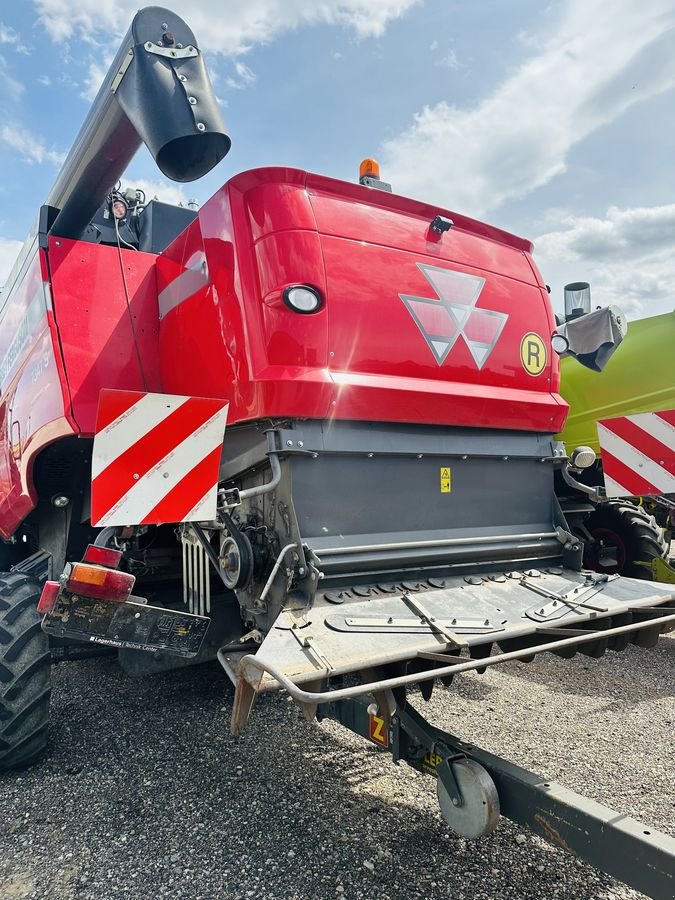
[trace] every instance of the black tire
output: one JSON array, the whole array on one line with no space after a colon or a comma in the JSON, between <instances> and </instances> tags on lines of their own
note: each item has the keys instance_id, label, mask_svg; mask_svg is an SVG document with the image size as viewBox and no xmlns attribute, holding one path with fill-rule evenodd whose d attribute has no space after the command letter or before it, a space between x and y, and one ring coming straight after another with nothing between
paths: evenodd
<instances>
[{"instance_id":1,"label":"black tire","mask_svg":"<svg viewBox=\"0 0 675 900\"><path fill-rule=\"evenodd\" d=\"M0 772L30 765L38 760L45 752L48 741L49 707L51 678L51 658L48 636L41 631L41 618L36 609L40 596L40 588L37 582L23 574L0 574Z\"/></svg>"},{"instance_id":2,"label":"black tire","mask_svg":"<svg viewBox=\"0 0 675 900\"><path fill-rule=\"evenodd\" d=\"M628 501L620 500L608 500L599 505L583 524L594 540L584 544L584 567L592 570L609 574L617 574L647 580L651 578L650 569L637 564L641 562L650 563L655 558L666 558L668 549L663 532L655 519L638 506ZM600 565L602 545L615 550L616 560L615 565Z\"/></svg>"}]
</instances>

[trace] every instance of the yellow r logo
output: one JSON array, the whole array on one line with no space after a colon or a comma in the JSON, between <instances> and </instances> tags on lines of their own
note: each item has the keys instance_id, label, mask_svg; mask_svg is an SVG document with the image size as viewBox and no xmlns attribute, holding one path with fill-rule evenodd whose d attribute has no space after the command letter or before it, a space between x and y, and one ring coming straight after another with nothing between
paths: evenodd
<instances>
[{"instance_id":1,"label":"yellow r logo","mask_svg":"<svg viewBox=\"0 0 675 900\"><path fill-rule=\"evenodd\" d=\"M535 376L541 374L544 370L547 364L548 356L546 345L539 335L531 332L526 334L521 341L520 353L522 366L528 374Z\"/></svg>"}]
</instances>

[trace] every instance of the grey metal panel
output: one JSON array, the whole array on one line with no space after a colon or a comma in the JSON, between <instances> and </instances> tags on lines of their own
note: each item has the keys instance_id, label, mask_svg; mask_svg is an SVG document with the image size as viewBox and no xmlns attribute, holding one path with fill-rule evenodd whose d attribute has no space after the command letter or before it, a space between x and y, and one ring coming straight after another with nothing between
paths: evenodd
<instances>
[{"instance_id":1,"label":"grey metal panel","mask_svg":"<svg viewBox=\"0 0 675 900\"><path fill-rule=\"evenodd\" d=\"M252 424L239 425L226 429L219 475L219 480L223 482L237 478L251 468L265 462L268 449L267 438L260 424Z\"/></svg>"},{"instance_id":2,"label":"grey metal panel","mask_svg":"<svg viewBox=\"0 0 675 900\"><path fill-rule=\"evenodd\" d=\"M507 526L524 528L534 523L553 523L553 475L551 463L520 459L472 459L447 461L452 473L452 489L449 494L440 492L440 469L445 461L438 458L375 457L371 459L329 454L317 458L299 457L292 460L293 497L301 533L304 539L332 535L381 534L385 525L391 525L391 531L414 533L438 530L464 532L468 529L488 527L501 534Z\"/></svg>"},{"instance_id":3,"label":"grey metal panel","mask_svg":"<svg viewBox=\"0 0 675 900\"><path fill-rule=\"evenodd\" d=\"M255 656L277 667L297 683L314 680L320 675L335 675L414 658L418 653L447 647L447 641L438 634L409 634L387 631L386 618L411 614L400 593L368 598L350 596L339 606L318 597L311 610L283 611ZM502 581L483 579L482 584L470 584L463 578L447 579L446 588L412 593L412 599L422 603L438 620L483 618L503 629L492 633L464 633L460 636L470 647L535 635L542 624L524 614L540 602L547 603L518 579L507 578ZM611 580L584 605L570 608L567 614L550 623L556 627L572 627L628 613L631 608L648 607L667 602L674 596L673 586L620 577ZM544 572L531 580L540 587L562 594L586 584L585 575L565 569L562 574ZM346 618L380 616L384 622L380 633L356 631L342 632L328 627L326 620L337 615ZM279 686L266 674L261 690L267 690Z\"/></svg>"},{"instance_id":4,"label":"grey metal panel","mask_svg":"<svg viewBox=\"0 0 675 900\"><path fill-rule=\"evenodd\" d=\"M552 435L524 432L478 428L461 428L377 422L315 421L297 421L292 429L284 429L280 432L282 448L293 451L301 440L304 452L311 450L339 453L376 453L413 455L424 454L514 455L535 457L550 456L552 452Z\"/></svg>"}]
</instances>

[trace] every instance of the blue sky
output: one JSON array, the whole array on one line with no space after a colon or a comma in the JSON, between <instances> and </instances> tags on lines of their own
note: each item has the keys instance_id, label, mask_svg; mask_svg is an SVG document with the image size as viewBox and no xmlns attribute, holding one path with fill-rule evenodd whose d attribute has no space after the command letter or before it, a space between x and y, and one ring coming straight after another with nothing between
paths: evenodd
<instances>
[{"instance_id":1,"label":"blue sky","mask_svg":"<svg viewBox=\"0 0 675 900\"><path fill-rule=\"evenodd\" d=\"M125 181L168 199L207 198L233 173L264 164L286 164L354 180L361 157L375 154L394 189L491 222L535 240L535 256L558 306L566 280L590 280L595 303L617 303L633 318L674 309L675 243L675 124L675 0L554 0L550 3L506 0L173 0L170 7L184 16L204 48L233 141L232 151L214 172L193 187L166 185L143 150L132 163ZM139 2L133 0L20 0L0 6L0 283L3 279L80 125L107 65Z\"/></svg>"}]
</instances>

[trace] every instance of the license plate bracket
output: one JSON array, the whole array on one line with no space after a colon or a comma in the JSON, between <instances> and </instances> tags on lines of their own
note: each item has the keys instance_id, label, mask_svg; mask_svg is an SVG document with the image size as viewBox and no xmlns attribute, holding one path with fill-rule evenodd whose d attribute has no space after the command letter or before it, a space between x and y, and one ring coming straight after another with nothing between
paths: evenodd
<instances>
[{"instance_id":1,"label":"license plate bracket","mask_svg":"<svg viewBox=\"0 0 675 900\"><path fill-rule=\"evenodd\" d=\"M119 648L138 649L153 653L160 651L166 651L182 657L197 656L208 629L210 618L176 610L147 605L142 598L131 598L125 602L113 602L62 592L58 597L54 606L44 617L42 625L43 631L54 636Z\"/></svg>"}]
</instances>

